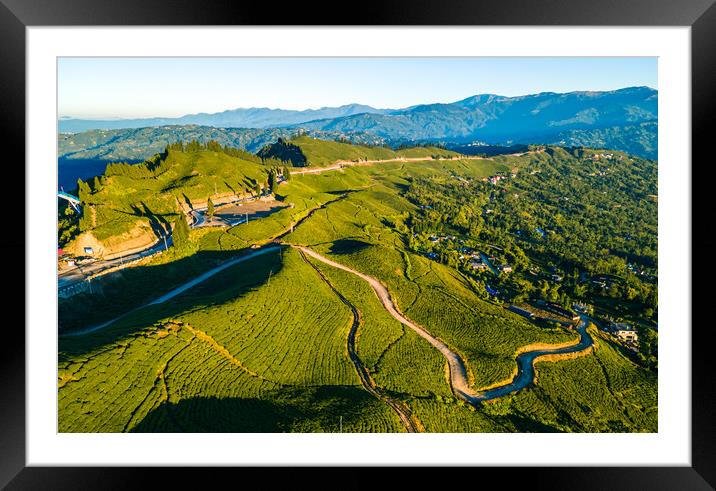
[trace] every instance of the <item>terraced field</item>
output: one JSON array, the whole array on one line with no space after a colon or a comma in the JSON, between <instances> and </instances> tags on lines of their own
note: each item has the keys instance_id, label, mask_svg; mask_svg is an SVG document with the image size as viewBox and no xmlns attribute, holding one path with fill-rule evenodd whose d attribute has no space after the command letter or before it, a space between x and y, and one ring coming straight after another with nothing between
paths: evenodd
<instances>
[{"instance_id":1,"label":"terraced field","mask_svg":"<svg viewBox=\"0 0 716 491\"><path fill-rule=\"evenodd\" d=\"M105 331L79 338L63 338L59 378L60 431L132 431L142 421L136 431L203 431L208 421L203 413L217 411L224 405L237 409L235 416L224 414L220 420L226 423L221 431L289 431L296 425L315 431L333 431L342 415L344 431L402 431L401 423L392 410L360 391L360 383L346 350L346 340L352 319L349 311L295 251L286 250L280 258L267 258L226 270L182 297L121 322ZM254 421L265 408L274 416ZM315 403L323 408L313 419L303 414L315 412Z\"/></svg>"},{"instance_id":2,"label":"terraced field","mask_svg":"<svg viewBox=\"0 0 716 491\"><path fill-rule=\"evenodd\" d=\"M59 428L61 432L336 432L375 432L656 431L656 377L627 360L607 339L599 339L593 355L552 363L538 362L538 384L484 405L469 405L452 394L446 357L425 339L390 315L370 285L355 275L301 254L294 246L307 246L329 259L377 279L389 291L399 311L447 345L464 360L471 386L478 390L508 381L517 373L516 355L525 345L574 343L577 335L564 329L540 327L479 296L470 280L458 270L408 251L405 218L416 206L402 195L409 176L425 175L447 180L462 176L478 179L522 165L530 156L475 160L399 162L294 176L276 189L276 198L288 206L265 218L230 228L191 231L192 249L183 255L165 254L136 269L97 282L98 295L78 297L82 302L61 306L61 322L68 329L78 328L83 319L106 320L157 297L205 270L244 252L252 245L281 241L282 248L228 268L166 302L141 308L99 331L83 336L61 336L58 371Z\"/></svg>"}]
</instances>

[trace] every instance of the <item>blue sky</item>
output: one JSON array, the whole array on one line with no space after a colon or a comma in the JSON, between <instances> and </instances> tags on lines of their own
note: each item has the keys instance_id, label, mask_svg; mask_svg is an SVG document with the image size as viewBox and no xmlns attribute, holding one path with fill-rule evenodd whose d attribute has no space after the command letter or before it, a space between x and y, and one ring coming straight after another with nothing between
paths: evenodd
<instances>
[{"instance_id":1,"label":"blue sky","mask_svg":"<svg viewBox=\"0 0 716 491\"><path fill-rule=\"evenodd\" d=\"M631 86L646 86L657 88L657 58L586 58L558 57L540 58L485 58L59 58L58 63L59 116L86 118L172 117L201 112L211 113L241 107L264 107L290 109L303 109L359 103L381 108L399 108L423 103L452 102L477 94L488 93L511 96L543 92L566 92L578 90L610 90Z\"/></svg>"}]
</instances>

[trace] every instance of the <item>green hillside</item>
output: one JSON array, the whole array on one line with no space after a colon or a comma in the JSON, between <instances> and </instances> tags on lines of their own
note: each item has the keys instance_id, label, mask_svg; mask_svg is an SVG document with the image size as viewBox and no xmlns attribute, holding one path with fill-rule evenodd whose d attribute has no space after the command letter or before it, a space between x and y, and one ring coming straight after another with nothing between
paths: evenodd
<instances>
[{"instance_id":1,"label":"green hillside","mask_svg":"<svg viewBox=\"0 0 716 491\"><path fill-rule=\"evenodd\" d=\"M338 432L407 432L397 406L421 432L569 431L656 431L656 372L647 355L638 356L601 333L594 353L576 359L539 364L538 385L477 407L456 398L448 381L446 358L427 341L391 316L369 285L359 277L301 253L295 246L304 246L340 264L377 279L389 291L398 309L461 356L475 390L500 383L516 373L515 355L524 345L574 343L577 334L566 328L532 322L503 308L518 296L594 303L597 307L628 305L622 315L647 326L655 312L645 312L656 282L628 271L622 252L636 243L642 255L628 259L656 275L650 264L655 206L627 207L630 194L653 194L656 177L653 162L577 149L533 149L529 154L481 159L433 160L432 155L456 155L437 148L387 149L300 138L289 141L304 153L310 166L323 167L338 160L422 158L426 160L385 162L293 176L275 188L275 199L288 206L269 216L231 227L191 230L188 253L160 255L139 266L93 281L94 290L61 300L58 378L59 432ZM269 167L254 156L186 146L139 166L110 168L97 189L81 196L100 220L90 229L100 237L118 233L143 216L134 207L146 205L157 219L171 221L181 200L203 200L211 194L250 192L254 181L265 181ZM567 240L516 237L512 228L530 225L580 237L588 225L591 240L605 244L588 270L581 261L594 250ZM229 267L165 303L144 305L225 261L250 253L257 244L269 252ZM514 264L513 275L473 270L464 256L466 247L487 250L490 243L497 260ZM621 273L624 281L615 287L579 289L579 274ZM586 179L601 194L572 209L567 204L583 192ZM95 333L76 336L66 334L129 313ZM631 220L639 220L641 232L620 238ZM552 267L567 278L561 283L547 279ZM485 290L490 284L505 294L491 295ZM531 280L530 268L546 272ZM497 175L506 177L494 185L487 180Z\"/></svg>"},{"instance_id":2,"label":"green hillside","mask_svg":"<svg viewBox=\"0 0 716 491\"><path fill-rule=\"evenodd\" d=\"M210 195L246 195L252 193L256 182L265 184L269 169L249 153L243 158L229 155L219 149L209 150L200 145L195 148L177 149L170 148L166 151L139 165L120 164L109 164L103 175L79 187L79 197L85 208L79 227L79 232L90 232L100 241L127 233L141 224L164 230L178 212L180 204L187 204L191 202L205 202Z\"/></svg>"},{"instance_id":3,"label":"green hillside","mask_svg":"<svg viewBox=\"0 0 716 491\"><path fill-rule=\"evenodd\" d=\"M388 147L376 146L366 146L327 140L318 139L307 136L300 136L287 141L280 140L276 143L268 146L259 151L259 155L290 161L296 166L300 167L308 165L322 167L341 161L381 160L394 159L402 157L411 158L425 157L430 159L434 156L448 157L459 156L460 154L447 150L434 147L415 147L398 150L394 150Z\"/></svg>"}]
</instances>

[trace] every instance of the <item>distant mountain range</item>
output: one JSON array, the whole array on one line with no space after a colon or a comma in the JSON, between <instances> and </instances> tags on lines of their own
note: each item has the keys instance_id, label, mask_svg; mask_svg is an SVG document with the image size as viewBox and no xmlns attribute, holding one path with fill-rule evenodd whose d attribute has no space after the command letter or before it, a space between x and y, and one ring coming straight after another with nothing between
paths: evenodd
<instances>
[{"instance_id":1,"label":"distant mountain range","mask_svg":"<svg viewBox=\"0 0 716 491\"><path fill-rule=\"evenodd\" d=\"M385 113L365 113L301 123L293 126L313 130L348 132L368 132L392 141L445 140L464 142L478 140L490 143L536 143L554 139L567 131L612 128L656 121L658 117L658 91L645 87L635 87L606 92L573 92L564 94L546 93L516 97L506 97L494 95L478 95L454 103L421 105Z\"/></svg>"},{"instance_id":2,"label":"distant mountain range","mask_svg":"<svg viewBox=\"0 0 716 491\"><path fill-rule=\"evenodd\" d=\"M273 138L290 136L301 129L318 138L342 138L361 143L386 143L390 145L420 142L439 142L447 144L465 144L475 142L493 145L541 143L586 146L615 149L650 158L657 158L658 92L648 87L632 87L611 91L584 91L559 94L550 92L514 97L508 97L491 94L476 95L453 103L417 105L401 109L380 109L358 104L301 111L263 108L236 109L212 114L203 113L173 118L156 118L106 121L73 119L62 119L58 122L60 133L81 133L60 136L60 154L69 158L140 159L147 154L140 148L130 149L136 137L155 148L167 141L194 135L202 141L212 138L253 151ZM81 137L86 130L102 130L87 138ZM93 145L83 145L79 140L93 140ZM146 130L139 136L136 127Z\"/></svg>"},{"instance_id":3,"label":"distant mountain range","mask_svg":"<svg viewBox=\"0 0 716 491\"><path fill-rule=\"evenodd\" d=\"M120 129L178 125L196 125L229 128L263 128L287 126L314 120L340 118L362 113L382 113L391 111L358 104L351 104L338 107L326 107L318 109L298 110L292 110L261 108L239 108L216 113L205 113L191 114L175 118L148 118L132 119L98 120L63 118L59 120L59 132L64 133L74 133L97 129Z\"/></svg>"}]
</instances>

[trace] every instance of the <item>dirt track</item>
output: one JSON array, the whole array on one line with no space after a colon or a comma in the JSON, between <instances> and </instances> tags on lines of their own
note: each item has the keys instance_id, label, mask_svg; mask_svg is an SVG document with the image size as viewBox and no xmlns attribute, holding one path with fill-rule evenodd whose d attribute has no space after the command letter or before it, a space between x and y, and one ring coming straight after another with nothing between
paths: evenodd
<instances>
[{"instance_id":1,"label":"dirt track","mask_svg":"<svg viewBox=\"0 0 716 491\"><path fill-rule=\"evenodd\" d=\"M347 338L347 347L349 356L354 364L356 371L365 390L378 399L384 402L396 412L409 433L419 432L418 426L414 421L408 408L401 402L395 400L380 392L365 366L357 355L355 347L355 339L358 327L362 324L362 317L360 311L343 296L333 285L319 269L306 258L306 254L303 250L299 250L302 257L317 273L321 278L331 289L341 301L351 309L353 317L352 325Z\"/></svg>"},{"instance_id":2,"label":"dirt track","mask_svg":"<svg viewBox=\"0 0 716 491\"><path fill-rule=\"evenodd\" d=\"M338 269L354 274L370 284L385 308L396 320L409 327L435 347L444 355L448 363L451 387L456 396L475 406L487 400L498 398L521 389L534 382L534 363L537 359L553 354L563 354L580 352L591 349L593 342L586 330L588 323L585 318L579 329L581 337L580 341L571 346L531 350L520 354L517 359L518 367L518 373L512 380L489 390L477 392L470 387L467 372L464 361L443 342L418 325L407 318L398 310L388 290L376 279L323 256L313 250L300 246L293 246L299 249L302 253Z\"/></svg>"},{"instance_id":3,"label":"dirt track","mask_svg":"<svg viewBox=\"0 0 716 491\"><path fill-rule=\"evenodd\" d=\"M382 163L401 162L439 161L470 160L485 160L485 157L471 156L465 156L461 157L440 158L424 157L417 157L374 160L351 161L343 160L337 161L329 166L325 167L318 167L302 170L291 170L291 175L306 174L316 174L328 171L337 170L347 167L361 166L365 166Z\"/></svg>"},{"instance_id":4,"label":"dirt track","mask_svg":"<svg viewBox=\"0 0 716 491\"><path fill-rule=\"evenodd\" d=\"M408 319L397 309L387 288L374 278L359 272L325 257L308 248L297 246L303 253L329 265L356 275L370 284L385 308L396 320L409 327L439 350L447 359L450 371L450 381L454 392L463 399L470 400L477 398L478 394L471 389L469 385L466 368L461 358L444 343L419 326Z\"/></svg>"},{"instance_id":5,"label":"dirt track","mask_svg":"<svg viewBox=\"0 0 716 491\"><path fill-rule=\"evenodd\" d=\"M291 175L310 174L316 174L328 171L339 170L347 167L360 166L366 166L375 164L395 162L410 162L433 161L477 160L491 160L491 157L484 157L472 155L463 155L461 156L432 158L434 157L403 157L390 159L374 160L351 161L347 160L339 160L328 166L324 167L317 167L301 170L291 170ZM505 156L514 156L516 157L536 153L542 153L541 150L510 154L505 154Z\"/></svg>"}]
</instances>

